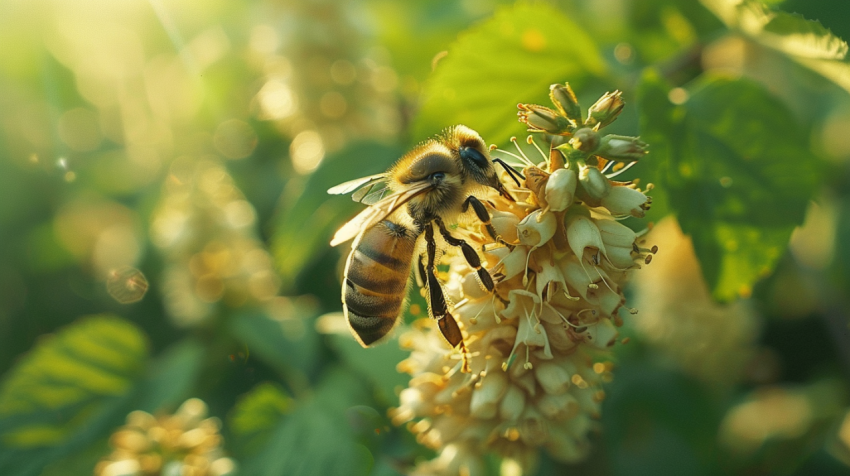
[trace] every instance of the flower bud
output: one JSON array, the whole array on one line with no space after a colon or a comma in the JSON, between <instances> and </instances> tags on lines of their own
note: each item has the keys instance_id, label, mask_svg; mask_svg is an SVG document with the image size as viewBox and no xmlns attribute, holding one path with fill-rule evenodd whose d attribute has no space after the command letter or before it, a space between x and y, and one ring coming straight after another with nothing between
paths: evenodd
<instances>
[{"instance_id":1,"label":"flower bud","mask_svg":"<svg viewBox=\"0 0 850 476\"><path fill-rule=\"evenodd\" d=\"M483 378L481 382L481 386L474 390L470 402L470 413L473 417L486 419L496 416L499 402L507 388L508 384L507 376L501 371L493 371L487 373Z\"/></svg>"},{"instance_id":2,"label":"flower bud","mask_svg":"<svg viewBox=\"0 0 850 476\"><path fill-rule=\"evenodd\" d=\"M600 146L600 139L598 133L592 129L586 127L578 130L573 133L573 137L569 141L570 145L577 150L587 153L592 153Z\"/></svg>"},{"instance_id":3,"label":"flower bud","mask_svg":"<svg viewBox=\"0 0 850 476\"><path fill-rule=\"evenodd\" d=\"M556 230L556 225L557 221L553 214L543 213L539 210L536 210L525 217L517 226L519 240L522 244L536 248L542 246L552 238Z\"/></svg>"},{"instance_id":4,"label":"flower bud","mask_svg":"<svg viewBox=\"0 0 850 476\"><path fill-rule=\"evenodd\" d=\"M566 289L566 283L561 271L552 260L544 259L540 264L541 270L537 273L536 282L536 287L537 295L542 296L544 289L548 287L550 283L560 284L562 286L560 289Z\"/></svg>"},{"instance_id":5,"label":"flower bud","mask_svg":"<svg viewBox=\"0 0 850 476\"><path fill-rule=\"evenodd\" d=\"M612 265L618 268L629 268L633 266L634 262L632 255L636 238L636 234L629 228L614 220L608 219L593 220L600 232L601 237L606 249L606 256Z\"/></svg>"},{"instance_id":6,"label":"flower bud","mask_svg":"<svg viewBox=\"0 0 850 476\"><path fill-rule=\"evenodd\" d=\"M516 215L512 213L494 209L489 210L491 219L491 223L497 234L504 240L509 243L514 243L518 240L517 231L517 224L519 223L519 219Z\"/></svg>"},{"instance_id":7,"label":"flower bud","mask_svg":"<svg viewBox=\"0 0 850 476\"><path fill-rule=\"evenodd\" d=\"M588 117L584 125L598 130L614 121L620 113L624 105L620 91L609 92L604 95L593 105L588 109Z\"/></svg>"},{"instance_id":8,"label":"flower bud","mask_svg":"<svg viewBox=\"0 0 850 476\"><path fill-rule=\"evenodd\" d=\"M599 149L594 153L605 158L622 162L633 162L641 158L648 153L647 148L649 145L635 137L614 135L613 134L603 137Z\"/></svg>"},{"instance_id":9,"label":"flower bud","mask_svg":"<svg viewBox=\"0 0 850 476\"><path fill-rule=\"evenodd\" d=\"M569 286L576 290L580 294L583 299L587 300L589 287L594 284L578 259L570 259L564 266L563 272L565 279Z\"/></svg>"},{"instance_id":10,"label":"flower bud","mask_svg":"<svg viewBox=\"0 0 850 476\"><path fill-rule=\"evenodd\" d=\"M568 392L555 395L551 394L543 394L538 401L538 406L543 414L550 418L556 418L560 420L571 418L579 412L580 408L578 400Z\"/></svg>"},{"instance_id":11,"label":"flower bud","mask_svg":"<svg viewBox=\"0 0 850 476\"><path fill-rule=\"evenodd\" d=\"M516 421L524 411L525 407L525 392L518 387L511 384L508 388L501 402L499 410L499 414L502 419L506 421Z\"/></svg>"},{"instance_id":12,"label":"flower bud","mask_svg":"<svg viewBox=\"0 0 850 476\"><path fill-rule=\"evenodd\" d=\"M534 368L535 376L545 392L549 394L557 395L566 392L570 385L570 373L558 363L552 362L542 362Z\"/></svg>"},{"instance_id":13,"label":"flower bud","mask_svg":"<svg viewBox=\"0 0 850 476\"><path fill-rule=\"evenodd\" d=\"M599 250L604 254L606 250L601 236L600 231L590 218L580 215L573 215L567 219L567 237L570 247L578 259L582 260L586 248L594 248Z\"/></svg>"},{"instance_id":14,"label":"flower bud","mask_svg":"<svg viewBox=\"0 0 850 476\"><path fill-rule=\"evenodd\" d=\"M528 247L524 246L516 246L501 260L503 267L503 273L505 277L503 279L508 280L524 272L525 270L528 257Z\"/></svg>"},{"instance_id":15,"label":"flower bud","mask_svg":"<svg viewBox=\"0 0 850 476\"><path fill-rule=\"evenodd\" d=\"M545 418L538 412L534 406L528 406L523 415L519 427L520 435L523 442L529 445L540 445L544 443L548 440L549 434L548 424Z\"/></svg>"},{"instance_id":16,"label":"flower bud","mask_svg":"<svg viewBox=\"0 0 850 476\"><path fill-rule=\"evenodd\" d=\"M550 176L546 184L545 191L545 198L550 210L555 212L559 212L565 210L573 203L577 182L577 178L576 174L573 170L561 168L554 171Z\"/></svg>"},{"instance_id":17,"label":"flower bud","mask_svg":"<svg viewBox=\"0 0 850 476\"><path fill-rule=\"evenodd\" d=\"M568 82L563 85L553 83L550 87L550 99L556 107L561 113L572 121L577 124L581 124L581 108L575 95Z\"/></svg>"},{"instance_id":18,"label":"flower bud","mask_svg":"<svg viewBox=\"0 0 850 476\"><path fill-rule=\"evenodd\" d=\"M588 342L589 343L594 346L601 349L605 349L615 344L618 335L618 331L610 319L603 318L596 323L588 326L586 333Z\"/></svg>"},{"instance_id":19,"label":"flower bud","mask_svg":"<svg viewBox=\"0 0 850 476\"><path fill-rule=\"evenodd\" d=\"M594 222L600 232L601 237L606 246L610 246L627 247L631 249L637 237L634 231L628 227L614 220L608 219L595 219Z\"/></svg>"},{"instance_id":20,"label":"flower bud","mask_svg":"<svg viewBox=\"0 0 850 476\"><path fill-rule=\"evenodd\" d=\"M580 169L578 179L587 195L594 200L600 200L608 194L612 187L609 179L603 175L597 167L591 166L585 166Z\"/></svg>"},{"instance_id":21,"label":"flower bud","mask_svg":"<svg viewBox=\"0 0 850 476\"><path fill-rule=\"evenodd\" d=\"M517 104L520 111L518 113L519 121L526 124L529 132L545 132L551 134L557 135L570 132L571 126L568 120L556 111L546 107L533 104Z\"/></svg>"},{"instance_id":22,"label":"flower bud","mask_svg":"<svg viewBox=\"0 0 850 476\"><path fill-rule=\"evenodd\" d=\"M615 216L623 216L630 215L642 219L645 215L645 211L649 209L649 200L647 196L638 190L623 186L612 187L609 193L601 199L601 205L609 210Z\"/></svg>"}]
</instances>

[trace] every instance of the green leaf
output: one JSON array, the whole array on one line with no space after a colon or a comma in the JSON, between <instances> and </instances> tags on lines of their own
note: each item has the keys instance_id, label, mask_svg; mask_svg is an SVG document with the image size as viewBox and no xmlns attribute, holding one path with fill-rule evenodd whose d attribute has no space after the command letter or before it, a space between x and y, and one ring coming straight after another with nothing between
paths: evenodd
<instances>
[{"instance_id":1,"label":"green leaf","mask_svg":"<svg viewBox=\"0 0 850 476\"><path fill-rule=\"evenodd\" d=\"M339 228L363 206L355 203L348 197L327 195L327 190L340 183L384 171L402 153L399 149L375 143L362 143L354 145L335 155L328 157L314 173L306 178L291 179L281 200L282 208L280 215L276 220L276 229L272 245L272 249L283 284L284 289L292 289L300 273L323 252L329 248L330 239L335 229Z\"/></svg>"},{"instance_id":2,"label":"green leaf","mask_svg":"<svg viewBox=\"0 0 850 476\"><path fill-rule=\"evenodd\" d=\"M396 387L405 387L410 377L396 370L396 365L410 355L399 348L397 337L374 347L364 348L349 335L330 334L328 338L331 345L338 353L343 361L350 367L360 372L371 380L378 389L380 398L386 403L391 404L396 403Z\"/></svg>"},{"instance_id":3,"label":"green leaf","mask_svg":"<svg viewBox=\"0 0 850 476\"><path fill-rule=\"evenodd\" d=\"M689 100L677 107L666 99L669 88L653 71L645 75L639 90L642 135L651 145L651 154L645 162L653 165L656 171L642 174L666 194L671 209L677 215L683 230L693 237L695 248L707 281L716 299L727 300L749 293L755 281L770 273L784 250L793 228L802 222L806 208L819 179L820 161L809 151L806 131L796 125L793 116L779 101L754 82L716 77L706 78L689 91Z\"/></svg>"},{"instance_id":4,"label":"green leaf","mask_svg":"<svg viewBox=\"0 0 850 476\"><path fill-rule=\"evenodd\" d=\"M306 314L307 310L293 302L292 314L283 320L275 320L261 313L249 312L234 316L230 323L233 335L246 345L249 358L256 357L275 368L286 380L296 395L307 387L307 376L315 372L319 363L320 339L313 325L312 314Z\"/></svg>"},{"instance_id":5,"label":"green leaf","mask_svg":"<svg viewBox=\"0 0 850 476\"><path fill-rule=\"evenodd\" d=\"M579 89L593 77L604 75L606 67L593 40L580 26L554 8L542 3L520 3L499 9L494 17L462 34L456 43L449 48L447 57L441 60L424 89L422 108L414 124L416 137L424 137L456 124L464 124L476 130L488 141L505 141L509 136L523 133L524 127L515 120L517 103L537 102L548 105L548 86L553 83L568 81L575 89Z\"/></svg>"},{"instance_id":6,"label":"green leaf","mask_svg":"<svg viewBox=\"0 0 850 476\"><path fill-rule=\"evenodd\" d=\"M194 339L185 339L164 351L151 365L145 378L141 381L138 387L138 398L135 402L135 408L152 413L167 407L175 407L187 398L195 384L203 363L204 347Z\"/></svg>"},{"instance_id":7,"label":"green leaf","mask_svg":"<svg viewBox=\"0 0 850 476\"><path fill-rule=\"evenodd\" d=\"M754 41L782 52L804 66L820 74L850 92L850 65L847 61L848 46L846 42L816 21L808 20L799 15L773 10L759 0L700 0L704 5L718 16L729 28L739 31Z\"/></svg>"},{"instance_id":8,"label":"green leaf","mask_svg":"<svg viewBox=\"0 0 850 476\"><path fill-rule=\"evenodd\" d=\"M0 437L4 445L9 447L26 448L56 445L67 439L107 401L127 394L132 388L134 379L143 371L148 352L146 336L132 323L114 316L102 315L86 317L52 335L47 336L21 361L7 375L0 388Z\"/></svg>"},{"instance_id":9,"label":"green leaf","mask_svg":"<svg viewBox=\"0 0 850 476\"><path fill-rule=\"evenodd\" d=\"M352 432L345 415L347 409L363 402L366 396L363 386L355 377L340 371L330 371L316 391L315 396L280 421L272 434L266 447L260 454L246 462L239 474L247 476L278 476L284 474L291 476L321 476L337 474L356 476L369 474L373 461L372 455L366 447L358 442Z\"/></svg>"},{"instance_id":10,"label":"green leaf","mask_svg":"<svg viewBox=\"0 0 850 476\"><path fill-rule=\"evenodd\" d=\"M232 410L230 417L230 427L235 440L232 444L240 448L243 453L252 454L267 441L272 431L283 417L292 410L293 400L281 387L274 383L264 382L254 387L251 391L240 398Z\"/></svg>"}]
</instances>

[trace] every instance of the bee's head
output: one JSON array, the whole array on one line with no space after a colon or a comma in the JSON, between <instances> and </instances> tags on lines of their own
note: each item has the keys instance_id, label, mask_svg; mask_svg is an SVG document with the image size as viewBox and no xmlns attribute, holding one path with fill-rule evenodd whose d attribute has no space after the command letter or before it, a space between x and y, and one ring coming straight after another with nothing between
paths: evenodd
<instances>
[{"instance_id":1,"label":"bee's head","mask_svg":"<svg viewBox=\"0 0 850 476\"><path fill-rule=\"evenodd\" d=\"M480 184L494 188L502 195L512 201L514 200L507 191L500 180L497 172L490 158L487 146L479 134L466 126L458 125L448 130L445 135L445 139L451 149L456 150L465 173L471 178Z\"/></svg>"}]
</instances>

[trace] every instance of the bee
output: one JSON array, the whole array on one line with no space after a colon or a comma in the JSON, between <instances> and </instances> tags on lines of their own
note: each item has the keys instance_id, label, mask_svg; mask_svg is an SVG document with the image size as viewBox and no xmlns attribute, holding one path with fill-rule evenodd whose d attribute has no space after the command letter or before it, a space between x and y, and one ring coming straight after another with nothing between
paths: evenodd
<instances>
[{"instance_id":1,"label":"bee","mask_svg":"<svg viewBox=\"0 0 850 476\"><path fill-rule=\"evenodd\" d=\"M401 157L387 172L346 182L328 190L330 194L352 194L353 199L370 206L340 228L331 241L332 247L354 239L345 267L342 291L343 312L354 336L366 348L388 334L394 326L403 307L413 260L417 258L417 271L426 290L429 314L436 321L442 334L452 347L461 350L467 369L466 352L461 331L451 312L436 273L438 245L434 234L439 233L447 245L460 248L467 262L476 272L483 287L492 292L495 285L488 271L482 267L478 253L465 241L452 235L446 224L453 224L471 208L493 240L500 240L490 222L490 215L484 203L474 195L493 188L508 200L515 201L500 181L487 147L478 133L462 124L448 129L435 138L425 141Z\"/></svg>"}]
</instances>

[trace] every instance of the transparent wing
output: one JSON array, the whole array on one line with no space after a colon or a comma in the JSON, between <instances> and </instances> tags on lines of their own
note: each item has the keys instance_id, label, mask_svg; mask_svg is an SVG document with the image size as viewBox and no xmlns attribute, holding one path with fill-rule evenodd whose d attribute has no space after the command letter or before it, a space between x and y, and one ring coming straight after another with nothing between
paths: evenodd
<instances>
[{"instance_id":1,"label":"transparent wing","mask_svg":"<svg viewBox=\"0 0 850 476\"><path fill-rule=\"evenodd\" d=\"M382 181L386 177L386 173L379 174L363 177L345 182L330 188L327 193L334 195L348 194L362 187L370 188L378 184L376 182ZM355 194L360 193L359 189Z\"/></svg>"},{"instance_id":2,"label":"transparent wing","mask_svg":"<svg viewBox=\"0 0 850 476\"><path fill-rule=\"evenodd\" d=\"M370 205L374 205L384 198L390 193L390 188L383 184L380 186L375 186L371 188L369 192L360 198L355 200L363 204ZM356 197L352 196L353 200ZM357 193L360 193L359 189ZM366 189L365 188L361 189L362 190Z\"/></svg>"},{"instance_id":3,"label":"transparent wing","mask_svg":"<svg viewBox=\"0 0 850 476\"><path fill-rule=\"evenodd\" d=\"M385 197L356 216L340 228L334 236L331 242L331 246L335 246L354 238L363 231L375 225L394 212L413 198L431 189L431 185L427 182L423 182L412 186L402 192L395 193Z\"/></svg>"}]
</instances>

